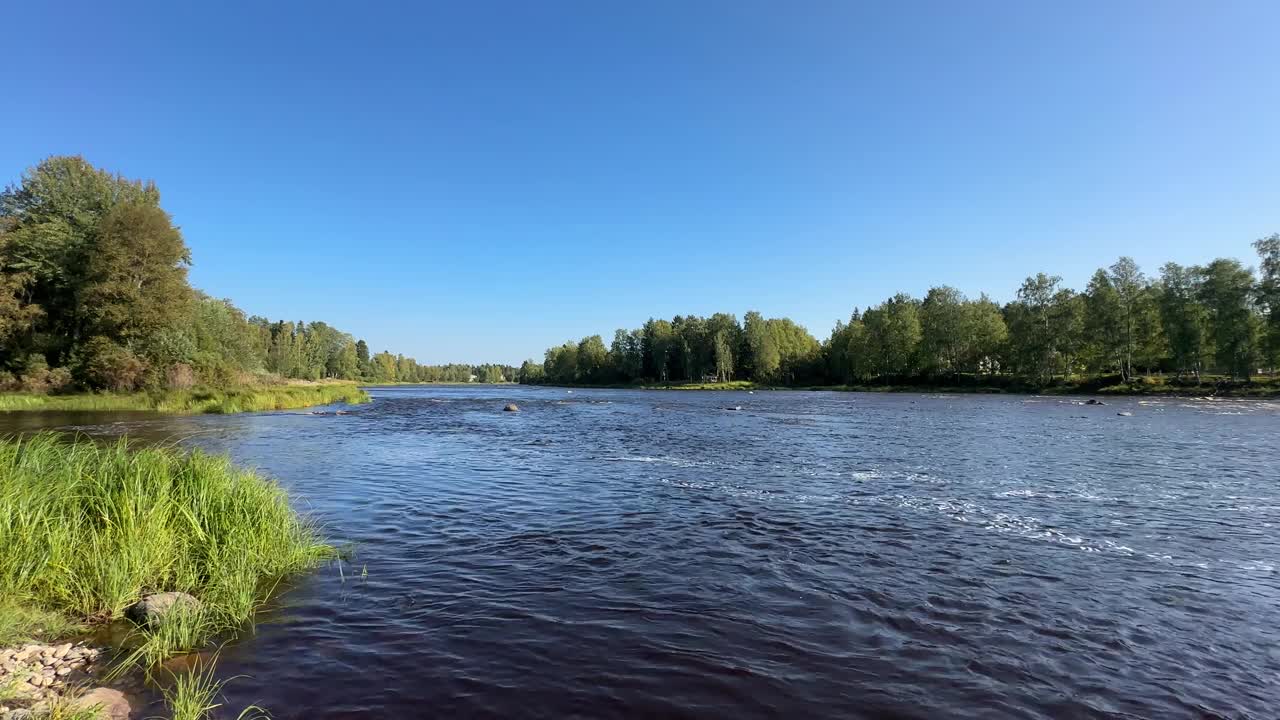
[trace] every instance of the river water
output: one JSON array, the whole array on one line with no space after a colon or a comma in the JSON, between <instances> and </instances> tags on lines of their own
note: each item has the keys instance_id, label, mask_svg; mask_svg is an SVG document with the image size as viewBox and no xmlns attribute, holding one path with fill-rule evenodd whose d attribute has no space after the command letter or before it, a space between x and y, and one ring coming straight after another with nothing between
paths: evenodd
<instances>
[{"instance_id":1,"label":"river water","mask_svg":"<svg viewBox=\"0 0 1280 720\"><path fill-rule=\"evenodd\" d=\"M224 647L219 662L231 708L260 702L278 718L1280 718L1280 441L1280 404L1254 401L1124 400L1088 407L1078 398L797 393L721 393L438 386L373 389L375 401L344 415L297 412L180 418L141 415L1 416L0 432L51 424L92 434L174 439L223 452L278 478L336 541L354 546L353 561L297 581L250 636Z\"/></svg>"}]
</instances>

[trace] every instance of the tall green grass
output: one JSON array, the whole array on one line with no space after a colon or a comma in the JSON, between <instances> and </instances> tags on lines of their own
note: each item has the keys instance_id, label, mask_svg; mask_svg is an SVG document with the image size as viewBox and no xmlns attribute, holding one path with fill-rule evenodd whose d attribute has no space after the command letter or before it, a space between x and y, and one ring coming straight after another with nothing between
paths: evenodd
<instances>
[{"instance_id":1,"label":"tall green grass","mask_svg":"<svg viewBox=\"0 0 1280 720\"><path fill-rule=\"evenodd\" d=\"M53 612L73 620L103 621L115 618L146 593L175 590L189 593L202 601L199 613L175 612L164 622L140 631L131 657L147 667L173 653L198 649L217 633L242 627L267 600L280 579L335 557L335 550L323 542L313 525L293 511L282 488L252 471L237 469L224 457L169 448L132 448L123 440L107 446L45 434L22 439L0 440L0 596L37 619Z\"/></svg>"},{"instance_id":2,"label":"tall green grass","mask_svg":"<svg viewBox=\"0 0 1280 720\"><path fill-rule=\"evenodd\" d=\"M232 413L291 409L343 402L353 404L369 402L369 395L355 384L332 383L328 384L263 386L218 389L206 388L123 394L103 393L60 395L0 394L0 411L45 410L78 411L155 411L179 414Z\"/></svg>"},{"instance_id":3,"label":"tall green grass","mask_svg":"<svg viewBox=\"0 0 1280 720\"><path fill-rule=\"evenodd\" d=\"M221 699L222 691L228 680L217 680L212 663L199 663L189 671L174 676L171 684L163 690L163 695L172 715L172 720L209 720L222 705ZM239 713L236 720L264 720L270 716L259 706L250 706Z\"/></svg>"}]
</instances>

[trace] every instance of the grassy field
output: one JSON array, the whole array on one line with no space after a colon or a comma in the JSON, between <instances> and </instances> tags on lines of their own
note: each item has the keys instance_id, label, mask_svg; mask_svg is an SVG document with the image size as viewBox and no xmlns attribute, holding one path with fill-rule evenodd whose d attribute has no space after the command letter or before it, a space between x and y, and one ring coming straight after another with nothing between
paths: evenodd
<instances>
[{"instance_id":1,"label":"grassy field","mask_svg":"<svg viewBox=\"0 0 1280 720\"><path fill-rule=\"evenodd\" d=\"M171 611L160 624L138 629L126 643L122 668L139 667L149 671L171 655L206 649L213 638L241 629L268 600L281 579L336 558L336 550L324 542L312 524L294 512L284 491L275 483L251 471L237 469L224 457L169 448L131 448L124 440L105 446L46 434L23 439L0 440L0 599L0 646L30 639L48 642L121 616L125 609L149 592L184 591L201 601L198 609ZM210 690L211 677L187 679L171 687L175 699L188 703L199 689Z\"/></svg>"},{"instance_id":2,"label":"grassy field","mask_svg":"<svg viewBox=\"0 0 1280 720\"><path fill-rule=\"evenodd\" d=\"M59 395L0 394L0 412L31 410L74 411L153 411L178 414L229 413L293 409L342 402L353 404L367 402L370 396L353 383L323 383L319 384L284 384L225 389L200 388L149 393L116 394L94 393Z\"/></svg>"}]
</instances>

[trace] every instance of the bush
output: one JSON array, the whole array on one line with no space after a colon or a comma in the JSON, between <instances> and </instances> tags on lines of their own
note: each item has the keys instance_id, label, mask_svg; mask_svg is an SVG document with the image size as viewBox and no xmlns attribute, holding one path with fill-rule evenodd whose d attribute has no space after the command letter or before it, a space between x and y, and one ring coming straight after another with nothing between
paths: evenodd
<instances>
[{"instance_id":1,"label":"bush","mask_svg":"<svg viewBox=\"0 0 1280 720\"><path fill-rule=\"evenodd\" d=\"M99 336L91 339L86 343L79 356L77 365L79 380L92 389L104 389L120 392L132 392L142 387L146 378L147 366L145 362L127 349L117 345L107 338Z\"/></svg>"},{"instance_id":2,"label":"bush","mask_svg":"<svg viewBox=\"0 0 1280 720\"><path fill-rule=\"evenodd\" d=\"M177 363L166 370L165 384L168 389L177 390L184 390L192 388L196 383L195 373L191 366L184 363Z\"/></svg>"},{"instance_id":3,"label":"bush","mask_svg":"<svg viewBox=\"0 0 1280 720\"><path fill-rule=\"evenodd\" d=\"M9 373L0 374L0 389L41 395L68 389L72 383L72 377L68 368L50 368L42 354L32 354L26 360L24 369L18 378Z\"/></svg>"}]
</instances>

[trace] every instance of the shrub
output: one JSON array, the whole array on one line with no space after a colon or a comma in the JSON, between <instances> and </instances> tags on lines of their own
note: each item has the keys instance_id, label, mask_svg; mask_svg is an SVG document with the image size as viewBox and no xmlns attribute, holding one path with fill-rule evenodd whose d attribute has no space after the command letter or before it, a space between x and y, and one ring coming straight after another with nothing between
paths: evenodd
<instances>
[{"instance_id":1,"label":"shrub","mask_svg":"<svg viewBox=\"0 0 1280 720\"><path fill-rule=\"evenodd\" d=\"M195 373L192 367L184 363L178 363L166 369L166 376L165 383L167 388L174 390L184 390L192 388L196 383Z\"/></svg>"},{"instance_id":2,"label":"shrub","mask_svg":"<svg viewBox=\"0 0 1280 720\"><path fill-rule=\"evenodd\" d=\"M127 349L120 346L105 337L98 336L91 339L86 343L79 356L77 366L79 378L87 386L96 389L104 389L120 392L130 392L141 388L146 378L147 366L145 362Z\"/></svg>"}]
</instances>

